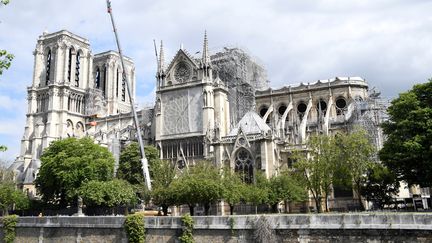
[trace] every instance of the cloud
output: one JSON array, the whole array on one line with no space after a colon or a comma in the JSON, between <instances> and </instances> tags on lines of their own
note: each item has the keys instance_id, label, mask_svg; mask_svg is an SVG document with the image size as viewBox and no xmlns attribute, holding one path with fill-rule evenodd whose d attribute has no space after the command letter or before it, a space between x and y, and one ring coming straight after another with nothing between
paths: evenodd
<instances>
[{"instance_id":1,"label":"cloud","mask_svg":"<svg viewBox=\"0 0 432 243\"><path fill-rule=\"evenodd\" d=\"M432 41L432 19L428 10L432 8L432 2L425 0L406 1L402 0L317 0L311 1L259 0L215 1L211 0L153 1L112 0L112 6L124 53L135 60L137 80L137 100L141 103L154 101L155 69L153 39L164 40L167 61L171 60L182 42L191 53L201 50L204 29L208 31L210 48L214 50L226 45L244 47L261 60L267 69L271 87L277 87L291 83L308 82L340 76L361 76L369 81L370 86L376 86L387 97L395 97L398 93L409 89L413 84L426 81L431 76L432 50L429 45ZM22 107L11 113L18 101L25 104L26 86L31 84L33 68L33 51L38 36L45 30L52 32L62 29L67 29L90 40L93 54L116 48L110 20L106 10L105 1L77 1L35 0L31 1L12 1L9 5L0 7L0 47L16 54L12 66L0 78L0 106L0 114L8 114L9 119L23 123L25 119ZM15 127L21 132L24 127Z\"/></svg>"}]
</instances>

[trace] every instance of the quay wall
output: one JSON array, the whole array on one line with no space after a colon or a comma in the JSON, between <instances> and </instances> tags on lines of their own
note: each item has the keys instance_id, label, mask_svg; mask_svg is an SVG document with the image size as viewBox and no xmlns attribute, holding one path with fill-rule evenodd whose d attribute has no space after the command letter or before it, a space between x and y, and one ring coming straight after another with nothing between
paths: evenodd
<instances>
[{"instance_id":1,"label":"quay wall","mask_svg":"<svg viewBox=\"0 0 432 243\"><path fill-rule=\"evenodd\" d=\"M276 242L409 242L432 242L432 214L428 213L347 213L345 214L291 214L220 216L197 216L193 217L195 224L193 233L196 242L257 242L257 236L262 237L264 231ZM48 242L127 242L127 237L123 227L125 216L85 216L81 217L69 216L51 216L47 217L20 217L16 229L16 237L15 242L35 243ZM146 242L177 242L182 230L181 217L145 217L146 237ZM3 233L1 229L0 237L3 241Z\"/></svg>"}]
</instances>

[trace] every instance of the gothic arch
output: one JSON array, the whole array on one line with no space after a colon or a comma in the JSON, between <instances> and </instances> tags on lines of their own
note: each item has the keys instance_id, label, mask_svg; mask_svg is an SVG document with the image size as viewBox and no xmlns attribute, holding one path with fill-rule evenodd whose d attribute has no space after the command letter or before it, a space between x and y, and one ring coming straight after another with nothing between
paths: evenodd
<instances>
[{"instance_id":1,"label":"gothic arch","mask_svg":"<svg viewBox=\"0 0 432 243\"><path fill-rule=\"evenodd\" d=\"M66 136L69 137L74 137L74 128L73 123L69 118L66 122Z\"/></svg>"},{"instance_id":2,"label":"gothic arch","mask_svg":"<svg viewBox=\"0 0 432 243\"><path fill-rule=\"evenodd\" d=\"M255 164L251 151L244 147L239 147L235 152L233 157L232 157L234 164L234 172L239 173L242 180L247 183L252 183L254 179L254 164Z\"/></svg>"},{"instance_id":3,"label":"gothic arch","mask_svg":"<svg viewBox=\"0 0 432 243\"><path fill-rule=\"evenodd\" d=\"M84 55L83 51L80 49L79 48L76 52L75 69L75 85L76 87L80 87L80 80L82 75L81 74L81 64L82 60L81 60Z\"/></svg>"},{"instance_id":4,"label":"gothic arch","mask_svg":"<svg viewBox=\"0 0 432 243\"><path fill-rule=\"evenodd\" d=\"M45 64L45 69L46 73L45 78L45 85L48 85L51 79L52 68L53 68L52 64L54 57L53 59L53 54L51 49L49 46L45 51L45 59L46 57Z\"/></svg>"},{"instance_id":5,"label":"gothic arch","mask_svg":"<svg viewBox=\"0 0 432 243\"><path fill-rule=\"evenodd\" d=\"M84 126L82 122L77 122L75 129L75 135L79 138L83 137L84 135Z\"/></svg>"}]
</instances>

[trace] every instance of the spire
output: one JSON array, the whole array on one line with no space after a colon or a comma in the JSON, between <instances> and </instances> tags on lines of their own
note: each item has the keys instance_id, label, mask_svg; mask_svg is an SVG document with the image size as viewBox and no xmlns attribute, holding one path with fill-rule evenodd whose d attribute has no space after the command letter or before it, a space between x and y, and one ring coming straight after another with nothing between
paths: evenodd
<instances>
[{"instance_id":1,"label":"spire","mask_svg":"<svg viewBox=\"0 0 432 243\"><path fill-rule=\"evenodd\" d=\"M207 33L205 30L204 37L204 41L202 55L202 60L203 64L207 66L208 65L210 64L210 58L208 48L208 44Z\"/></svg>"},{"instance_id":2,"label":"spire","mask_svg":"<svg viewBox=\"0 0 432 243\"><path fill-rule=\"evenodd\" d=\"M163 42L161 39L160 47L159 62L158 64L159 72L163 72L164 70L164 55Z\"/></svg>"}]
</instances>

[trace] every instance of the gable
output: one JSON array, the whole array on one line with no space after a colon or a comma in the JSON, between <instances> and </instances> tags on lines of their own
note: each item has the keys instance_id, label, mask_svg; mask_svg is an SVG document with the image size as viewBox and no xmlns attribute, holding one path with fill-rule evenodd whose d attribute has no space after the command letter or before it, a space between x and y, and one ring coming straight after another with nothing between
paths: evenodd
<instances>
[{"instance_id":1,"label":"gable","mask_svg":"<svg viewBox=\"0 0 432 243\"><path fill-rule=\"evenodd\" d=\"M166 85L172 85L185 83L197 80L198 78L198 70L199 66L192 56L185 51L180 49L172 61L169 65L166 71L167 76L166 77Z\"/></svg>"}]
</instances>

